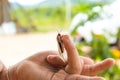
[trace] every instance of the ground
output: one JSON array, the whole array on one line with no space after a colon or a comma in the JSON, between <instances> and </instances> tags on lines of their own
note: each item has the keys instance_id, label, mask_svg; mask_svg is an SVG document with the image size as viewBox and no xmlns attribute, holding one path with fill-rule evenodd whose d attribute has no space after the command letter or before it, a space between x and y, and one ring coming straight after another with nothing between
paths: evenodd
<instances>
[{"instance_id":1,"label":"ground","mask_svg":"<svg viewBox=\"0 0 120 80\"><path fill-rule=\"evenodd\" d=\"M11 66L27 57L41 51L50 50L57 50L57 45L56 38L57 32L48 32L50 33L46 33L40 34L42 33L27 34L11 35L1 35L0 38L0 60L4 62L3 63L8 67Z\"/></svg>"}]
</instances>

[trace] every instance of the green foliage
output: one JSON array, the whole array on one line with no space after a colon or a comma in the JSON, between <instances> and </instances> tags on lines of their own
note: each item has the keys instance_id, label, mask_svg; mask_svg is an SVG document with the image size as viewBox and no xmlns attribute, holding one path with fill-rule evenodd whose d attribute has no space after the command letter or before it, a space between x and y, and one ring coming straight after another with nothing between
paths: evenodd
<instances>
[{"instance_id":1,"label":"green foliage","mask_svg":"<svg viewBox=\"0 0 120 80\"><path fill-rule=\"evenodd\" d=\"M51 6L51 8L47 7L37 7L29 8L25 9L21 7L20 7L16 9L11 11L11 16L12 20L18 19L17 20L19 24L19 26L28 28L32 25L34 25L36 27L37 31L41 31L43 32L47 31L56 30L58 28L67 28L66 26L65 11L65 7L56 7L52 8Z\"/></svg>"},{"instance_id":2,"label":"green foliage","mask_svg":"<svg viewBox=\"0 0 120 80\"><path fill-rule=\"evenodd\" d=\"M104 35L97 35L93 33L92 34L92 42L91 40L90 45L92 48L92 52L91 57L96 60L98 59L101 60L111 57L113 57L112 54L112 52L111 52L109 44L107 40Z\"/></svg>"},{"instance_id":3,"label":"green foliage","mask_svg":"<svg viewBox=\"0 0 120 80\"><path fill-rule=\"evenodd\" d=\"M101 6L102 7L102 4L93 4L92 5L89 3L82 5L76 8L76 9L74 9L75 11L79 10L79 11L88 15L88 19L86 21L83 21L78 23L71 32L71 34L73 36L76 35L77 32L77 30L80 26L84 26L85 23L88 21L90 21L93 20L99 17L99 13L93 11L91 11L93 7L95 7L95 6ZM75 16L76 13L78 13L78 12L73 12L73 16ZM75 8L75 7L74 7ZM75 13L75 14L74 13Z\"/></svg>"},{"instance_id":4,"label":"green foliage","mask_svg":"<svg viewBox=\"0 0 120 80\"><path fill-rule=\"evenodd\" d=\"M117 63L112 67L104 71L104 72L98 75L106 78L106 80L120 80L119 73L120 75L120 65L119 64L120 60L115 58L113 53L109 45L107 38L103 35L97 35L93 33L92 34L92 41L88 43L86 42L81 42L76 44L76 47L78 51L80 54L80 55L84 56L88 56L89 55L87 55L81 50L82 46L90 46L92 48L92 52L90 53L89 57L90 57L95 61L99 61L103 60L107 58L114 58L115 59Z\"/></svg>"},{"instance_id":5,"label":"green foliage","mask_svg":"<svg viewBox=\"0 0 120 80\"><path fill-rule=\"evenodd\" d=\"M70 34L74 37L77 33L77 30L80 26L81 24L81 26L84 25L85 22L84 21L79 23L78 23L71 32Z\"/></svg>"},{"instance_id":6,"label":"green foliage","mask_svg":"<svg viewBox=\"0 0 120 80\"><path fill-rule=\"evenodd\" d=\"M107 58L113 58L115 59L117 63L120 63L120 60L117 58L116 58L114 54L118 54L117 55L119 58L120 51L116 52L115 50L116 53L113 53L113 52L108 42L108 39L103 35L97 35L93 33L90 34L92 34L92 38L91 42L82 42L76 43L76 47L80 55L86 56L84 55L88 56L89 55L87 55L82 51L82 47L85 46L90 46L92 48L92 52L90 53L89 57L90 57L95 61L99 61L103 60ZM76 8L77 10L81 10L81 12L86 13L88 16L88 20L81 22L78 23L71 32L71 34L73 37L74 39L77 33L77 29L82 26L84 26L84 24L88 21L94 20L99 17L99 13L98 13L91 11L93 7L96 7L93 5L90 7L88 3L86 6L85 4L82 8L80 7ZM120 76L119 78L120 72L120 65L118 64L115 64L114 66L104 71L104 72L98 75L105 77L106 79L107 80L120 80ZM120 39L120 27L118 30L118 33L115 35L110 34L110 35L115 37L119 39ZM78 12L74 12L75 14ZM103 6L101 5L100 5L101 7Z\"/></svg>"},{"instance_id":7,"label":"green foliage","mask_svg":"<svg viewBox=\"0 0 120 80\"><path fill-rule=\"evenodd\" d=\"M45 6L29 7L25 8L19 5L18 6L20 7L11 10L11 14L10 15L12 20L17 20L17 22L19 25L19 27L25 28L29 28L27 29L31 28L30 26L32 25L33 26L38 30L36 31L44 32L54 30L63 28L68 29L69 27L69 25L71 21L72 20L66 21L66 7L64 3L64 5L57 7L59 6L55 7ZM90 12L93 7L96 6L101 6L104 4L100 3L91 3L83 0L79 0L78 2L77 0L77 4L72 5L71 10L71 18L73 18L76 14L80 12L86 13L91 17L88 19L92 19L95 15L94 13L94 15ZM75 31L74 29L73 33Z\"/></svg>"},{"instance_id":8,"label":"green foliage","mask_svg":"<svg viewBox=\"0 0 120 80\"><path fill-rule=\"evenodd\" d=\"M116 63L114 66L106 70L101 74L99 75L105 77L106 79L107 80L120 80L119 73L120 75L120 68Z\"/></svg>"},{"instance_id":9,"label":"green foliage","mask_svg":"<svg viewBox=\"0 0 120 80\"><path fill-rule=\"evenodd\" d=\"M120 39L120 26L118 29L117 38Z\"/></svg>"}]
</instances>

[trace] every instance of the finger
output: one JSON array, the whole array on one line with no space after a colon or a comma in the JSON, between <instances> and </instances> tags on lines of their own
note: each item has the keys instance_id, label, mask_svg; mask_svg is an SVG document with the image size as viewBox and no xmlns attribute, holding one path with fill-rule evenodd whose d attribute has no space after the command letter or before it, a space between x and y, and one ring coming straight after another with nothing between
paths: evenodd
<instances>
[{"instance_id":1,"label":"finger","mask_svg":"<svg viewBox=\"0 0 120 80\"><path fill-rule=\"evenodd\" d=\"M0 64L0 73L2 71L3 67L4 66Z\"/></svg>"},{"instance_id":2,"label":"finger","mask_svg":"<svg viewBox=\"0 0 120 80\"><path fill-rule=\"evenodd\" d=\"M60 59L62 58L58 55L48 55L47 58L48 63L55 67L64 67L65 66L67 62L63 61L63 59ZM86 57L80 56L81 59L83 59L84 65L93 65L94 63L95 62L91 59Z\"/></svg>"},{"instance_id":3,"label":"finger","mask_svg":"<svg viewBox=\"0 0 120 80\"><path fill-rule=\"evenodd\" d=\"M86 65L93 65L94 63L95 62L91 59L87 57L80 56L80 58L82 58L85 66Z\"/></svg>"},{"instance_id":4,"label":"finger","mask_svg":"<svg viewBox=\"0 0 120 80\"><path fill-rule=\"evenodd\" d=\"M105 60L94 65L88 65L84 66L82 73L82 74L87 75L88 75L91 76L89 75L93 76L98 74L102 72L106 69L107 69L113 65L114 65L115 61L113 59L109 58L107 59L105 59Z\"/></svg>"},{"instance_id":5,"label":"finger","mask_svg":"<svg viewBox=\"0 0 120 80\"><path fill-rule=\"evenodd\" d=\"M104 78L100 77L92 77L79 75L71 75L67 77L66 80L106 80Z\"/></svg>"},{"instance_id":6,"label":"finger","mask_svg":"<svg viewBox=\"0 0 120 80\"><path fill-rule=\"evenodd\" d=\"M75 46L72 41L68 35L63 35L62 37L63 43L67 52L68 62L68 64L65 69L68 73L79 73L80 74L82 70L83 63L82 59L80 60L78 52Z\"/></svg>"},{"instance_id":7,"label":"finger","mask_svg":"<svg viewBox=\"0 0 120 80\"><path fill-rule=\"evenodd\" d=\"M4 64L0 61L0 72L2 72L4 68Z\"/></svg>"},{"instance_id":8,"label":"finger","mask_svg":"<svg viewBox=\"0 0 120 80\"><path fill-rule=\"evenodd\" d=\"M65 66L66 64L60 57L59 55L48 55L47 58L48 63L55 67L60 67L60 68Z\"/></svg>"}]
</instances>

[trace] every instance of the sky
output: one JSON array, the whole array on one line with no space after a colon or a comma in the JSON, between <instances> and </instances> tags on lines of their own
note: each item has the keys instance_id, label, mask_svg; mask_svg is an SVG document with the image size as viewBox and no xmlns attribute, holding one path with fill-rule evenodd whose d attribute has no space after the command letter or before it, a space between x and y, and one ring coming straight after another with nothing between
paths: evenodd
<instances>
[{"instance_id":1,"label":"sky","mask_svg":"<svg viewBox=\"0 0 120 80\"><path fill-rule=\"evenodd\" d=\"M27 5L25 6L34 5L45 1L47 0L10 0L8 1L14 3L14 2L18 3L22 5Z\"/></svg>"}]
</instances>

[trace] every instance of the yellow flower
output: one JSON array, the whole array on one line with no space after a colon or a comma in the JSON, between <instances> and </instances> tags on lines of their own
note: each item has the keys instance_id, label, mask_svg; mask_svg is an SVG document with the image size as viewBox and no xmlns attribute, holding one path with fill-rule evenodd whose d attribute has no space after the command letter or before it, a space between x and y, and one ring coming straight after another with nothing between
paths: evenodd
<instances>
[{"instance_id":1,"label":"yellow flower","mask_svg":"<svg viewBox=\"0 0 120 80\"><path fill-rule=\"evenodd\" d=\"M113 50L112 51L113 55L117 58L120 58L120 50L115 49Z\"/></svg>"}]
</instances>

